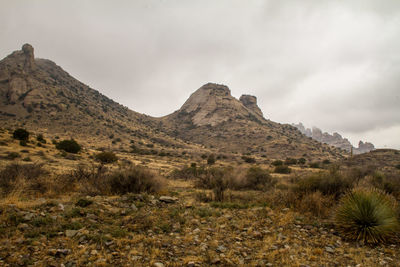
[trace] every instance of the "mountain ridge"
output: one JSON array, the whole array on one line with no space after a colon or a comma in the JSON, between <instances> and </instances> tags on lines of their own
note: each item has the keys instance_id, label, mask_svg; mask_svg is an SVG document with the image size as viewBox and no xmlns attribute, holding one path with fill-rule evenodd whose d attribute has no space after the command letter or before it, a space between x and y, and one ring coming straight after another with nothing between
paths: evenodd
<instances>
[{"instance_id":1,"label":"mountain ridge","mask_svg":"<svg viewBox=\"0 0 400 267\"><path fill-rule=\"evenodd\" d=\"M191 148L199 150L206 149L220 153L249 154L271 158L305 157L310 160L325 158L337 159L344 157L340 151L312 140L301 134L295 127L274 122L265 118L257 104L257 97L243 94L238 100L232 96L227 86L213 83L207 83L194 92L186 101L179 110L160 118L156 118L130 110L105 96L74 78L52 61L45 59L35 59L33 46L27 44L0 61L0 121L9 127L17 127L22 126L43 132L85 139L95 145L106 140L109 147L124 149L130 146L130 141L143 146L156 144L161 149Z\"/></svg>"}]
</instances>

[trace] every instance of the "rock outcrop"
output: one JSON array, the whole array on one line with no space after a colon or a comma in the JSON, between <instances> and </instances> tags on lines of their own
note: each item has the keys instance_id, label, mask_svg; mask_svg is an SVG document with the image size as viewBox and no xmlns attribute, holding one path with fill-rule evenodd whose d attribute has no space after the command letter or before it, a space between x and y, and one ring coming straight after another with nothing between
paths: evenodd
<instances>
[{"instance_id":1,"label":"rock outcrop","mask_svg":"<svg viewBox=\"0 0 400 267\"><path fill-rule=\"evenodd\" d=\"M207 83L193 93L183 105L179 111L182 114L190 114L192 122L196 126L202 126L207 125L214 126L239 116L243 117L256 116L260 121L264 119L261 111L251 98L256 98L250 96L246 97L248 106L244 105L243 101L239 101L231 95L230 89L227 86L213 83ZM253 109L257 109L260 111L256 112Z\"/></svg>"},{"instance_id":2,"label":"rock outcrop","mask_svg":"<svg viewBox=\"0 0 400 267\"><path fill-rule=\"evenodd\" d=\"M261 110L258 106L257 103L257 99L255 96L249 95L242 95L239 99L243 104L246 107L250 110L254 112L256 114L262 117L263 117L263 114Z\"/></svg>"},{"instance_id":3,"label":"rock outcrop","mask_svg":"<svg viewBox=\"0 0 400 267\"><path fill-rule=\"evenodd\" d=\"M330 134L326 132L322 132L322 130L316 127L312 127L312 131L310 128L305 128L303 124L299 123L300 124L291 124L294 126L302 133L308 137L310 137L322 143L328 144L347 151L349 152L353 151L354 154L366 153L375 149L374 145L372 143L364 142L360 141L358 147L358 148L353 147L351 143L347 138L343 138L339 133Z\"/></svg>"}]
</instances>

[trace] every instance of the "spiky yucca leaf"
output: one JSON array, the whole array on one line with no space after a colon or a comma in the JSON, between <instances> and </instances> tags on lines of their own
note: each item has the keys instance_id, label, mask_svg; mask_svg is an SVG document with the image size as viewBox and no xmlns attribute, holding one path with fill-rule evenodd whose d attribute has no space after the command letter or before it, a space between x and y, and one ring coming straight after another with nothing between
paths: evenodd
<instances>
[{"instance_id":1,"label":"spiky yucca leaf","mask_svg":"<svg viewBox=\"0 0 400 267\"><path fill-rule=\"evenodd\" d=\"M399 223L397 219L395 205L396 202L386 194L377 190L355 190L343 197L337 210L336 214L335 223L344 236L350 239L374 244L387 241L399 228Z\"/></svg>"}]
</instances>

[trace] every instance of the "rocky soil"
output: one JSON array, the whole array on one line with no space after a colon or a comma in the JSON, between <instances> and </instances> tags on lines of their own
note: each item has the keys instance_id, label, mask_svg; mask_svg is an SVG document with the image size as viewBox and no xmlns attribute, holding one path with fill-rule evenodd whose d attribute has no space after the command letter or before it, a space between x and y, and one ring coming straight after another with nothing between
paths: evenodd
<instances>
[{"instance_id":1,"label":"rocky soil","mask_svg":"<svg viewBox=\"0 0 400 267\"><path fill-rule=\"evenodd\" d=\"M195 266L365 266L399 266L400 243L372 247L343 240L328 221L322 221L289 209L272 209L260 203L249 205L226 203L202 203L194 199L196 192L188 185L180 186L166 192L166 196L156 196L144 194L133 194L111 197L81 197L73 196L60 199L38 199L33 202L18 201L10 205L4 200L0 208L0 265L5 266Z\"/></svg>"}]
</instances>

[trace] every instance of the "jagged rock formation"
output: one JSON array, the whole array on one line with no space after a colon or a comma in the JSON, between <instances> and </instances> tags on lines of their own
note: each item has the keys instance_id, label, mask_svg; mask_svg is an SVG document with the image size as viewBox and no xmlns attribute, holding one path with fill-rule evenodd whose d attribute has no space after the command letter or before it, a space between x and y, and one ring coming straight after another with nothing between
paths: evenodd
<instances>
[{"instance_id":1,"label":"jagged rock formation","mask_svg":"<svg viewBox=\"0 0 400 267\"><path fill-rule=\"evenodd\" d=\"M178 111L161 118L162 128L168 133L182 139L215 148L222 152L241 153L249 153L268 156L273 158L298 157L305 155L311 157L340 157L339 153L328 146L322 145L305 137L294 127L273 122L264 118L254 96L244 95L238 100L232 96L228 87L220 84L209 83L204 85L194 92Z\"/></svg>"},{"instance_id":2,"label":"jagged rock formation","mask_svg":"<svg viewBox=\"0 0 400 267\"><path fill-rule=\"evenodd\" d=\"M374 150L375 148L373 144L368 142L364 143L365 142L359 141L358 148L353 147L349 140L347 138L343 138L340 134L335 132L332 135L326 132L323 133L322 130L316 127L312 127L312 131L310 128L305 128L303 124L299 123L300 124L291 124L294 126L302 133L308 137L310 137L322 143L328 144L347 151L350 152L351 150L355 154L365 153Z\"/></svg>"},{"instance_id":3,"label":"jagged rock formation","mask_svg":"<svg viewBox=\"0 0 400 267\"><path fill-rule=\"evenodd\" d=\"M255 96L247 95L242 95L239 99L245 107L252 111L259 116L263 117L263 114L261 110L258 106L257 103L257 99Z\"/></svg>"}]
</instances>

